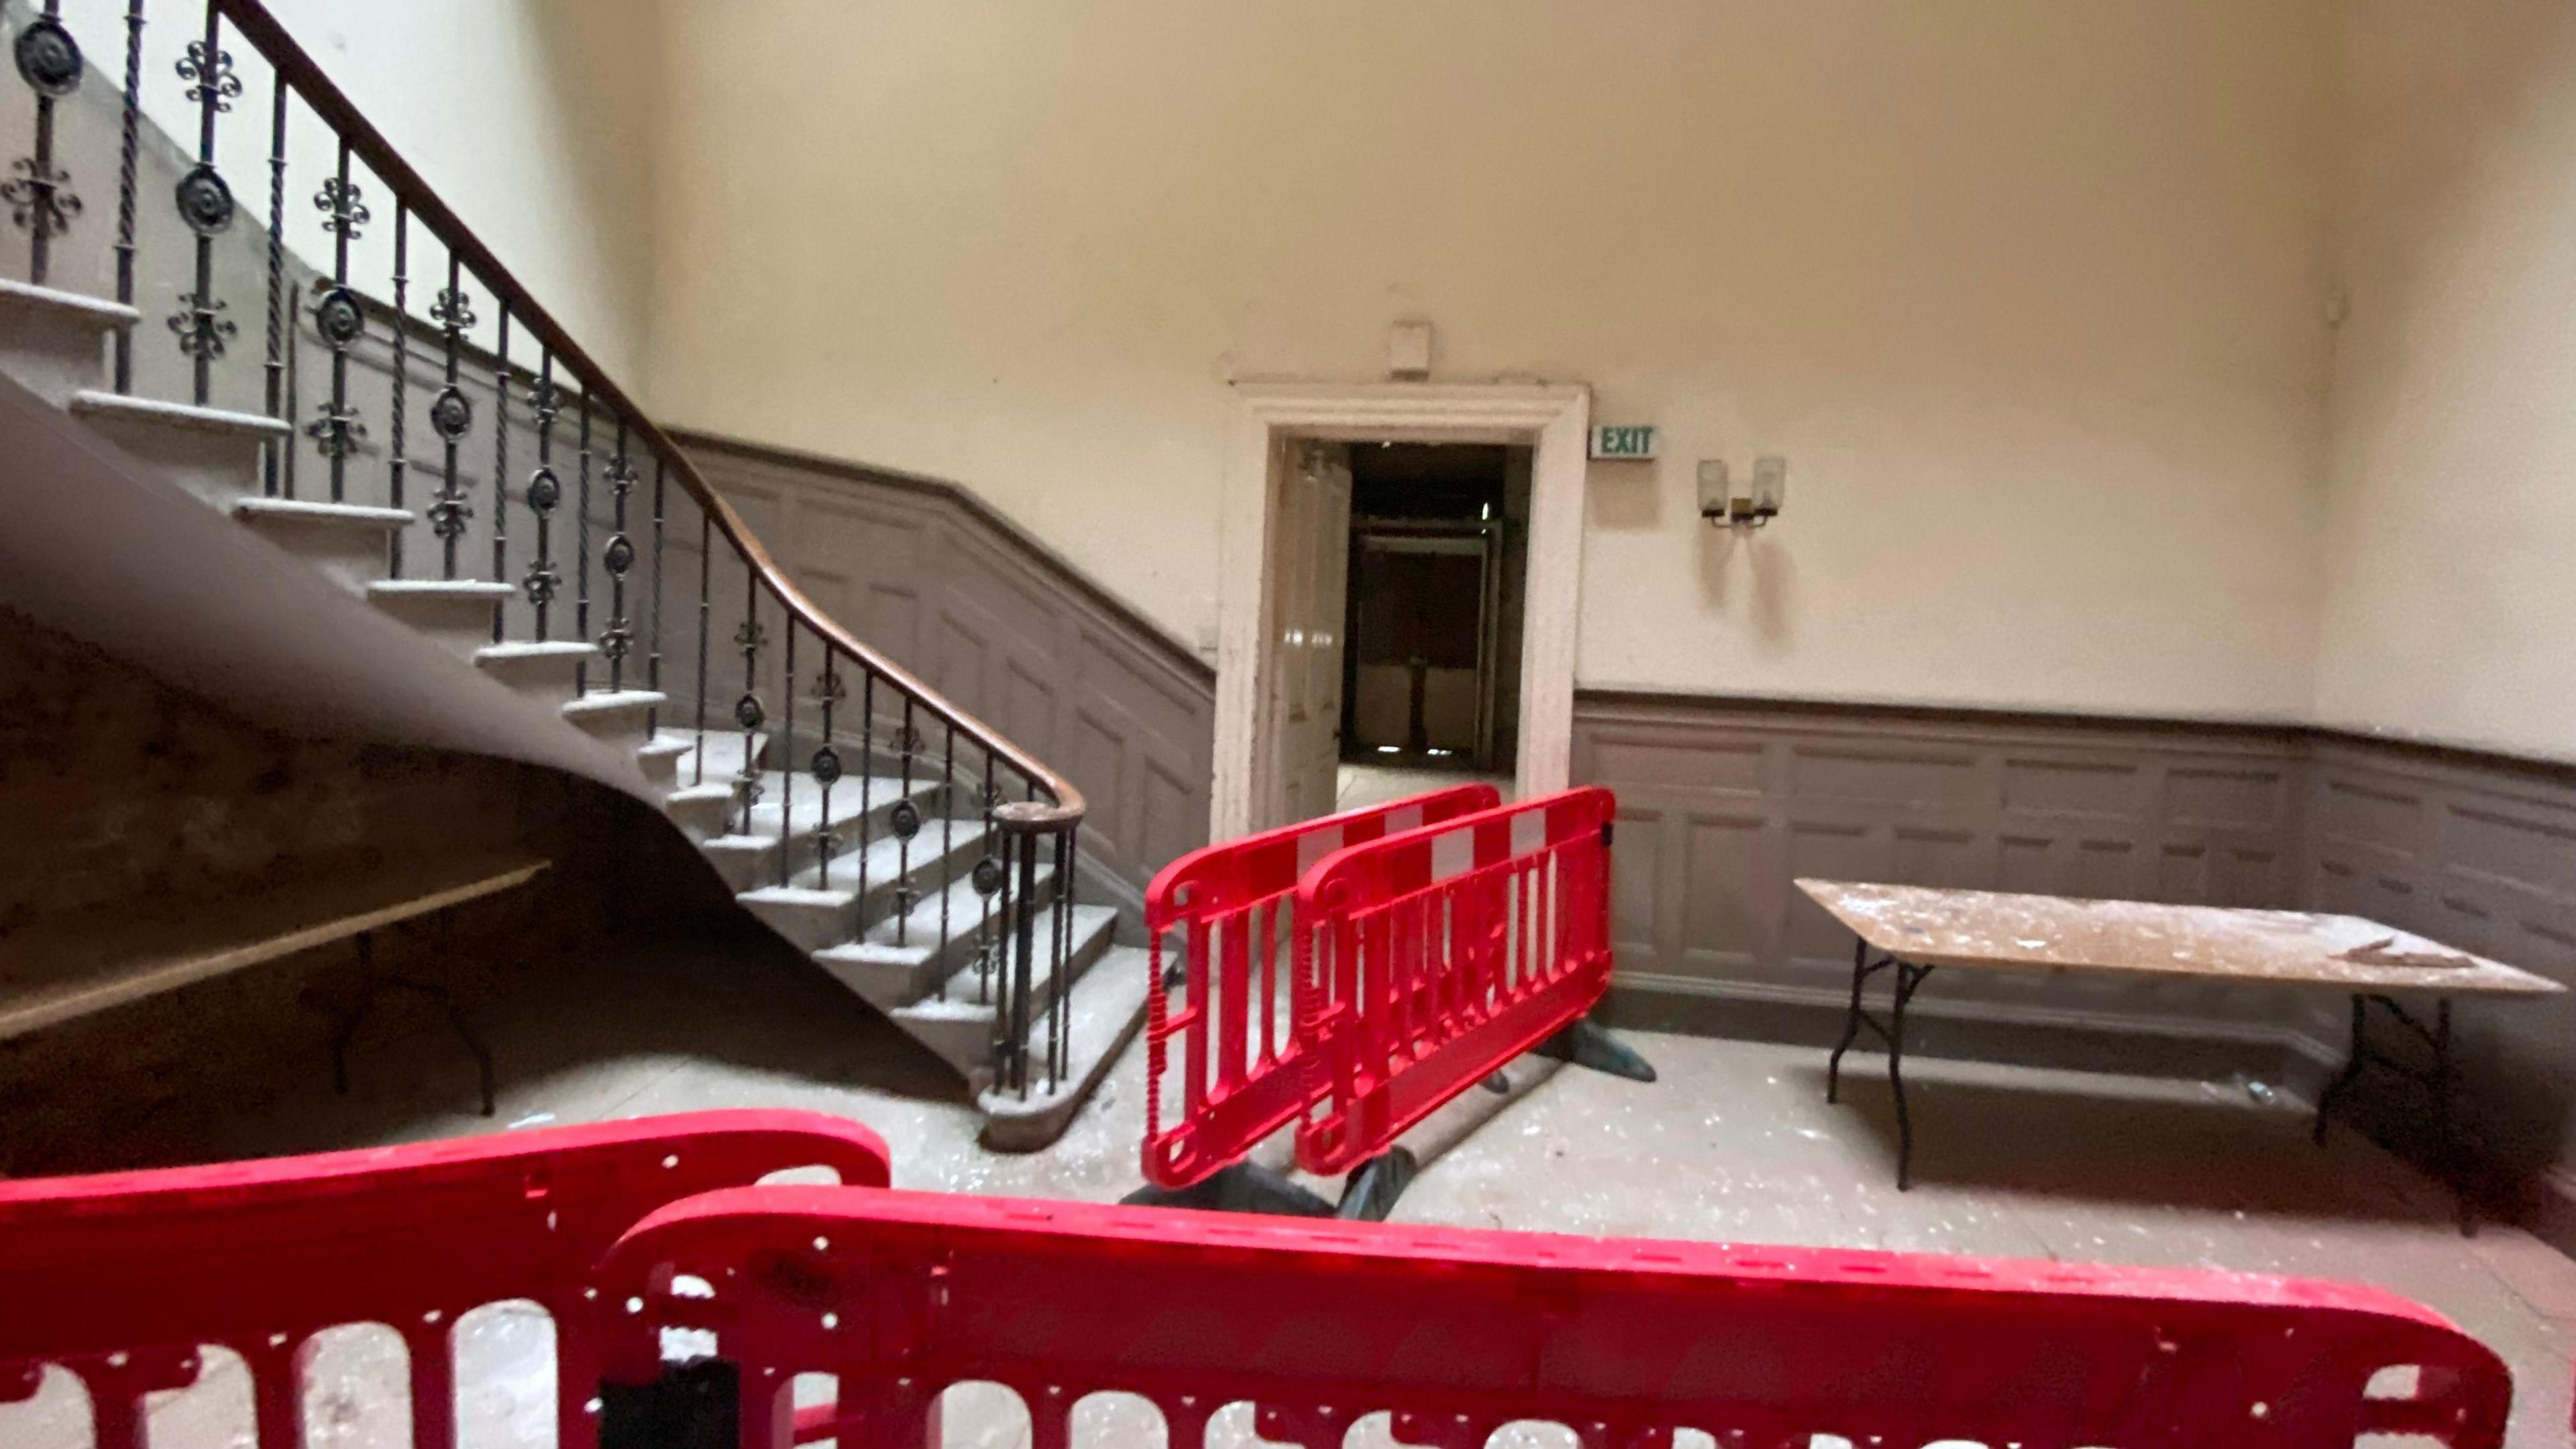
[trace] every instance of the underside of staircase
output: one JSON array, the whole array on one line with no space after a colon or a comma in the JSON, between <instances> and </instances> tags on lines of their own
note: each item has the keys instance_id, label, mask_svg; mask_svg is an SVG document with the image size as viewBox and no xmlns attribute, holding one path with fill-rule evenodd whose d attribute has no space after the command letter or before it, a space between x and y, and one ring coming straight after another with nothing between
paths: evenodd
<instances>
[{"instance_id":1,"label":"underside of staircase","mask_svg":"<svg viewBox=\"0 0 2576 1449\"><path fill-rule=\"evenodd\" d=\"M289 425L264 415L121 395L105 388L111 345L140 321L136 310L71 292L0 280L0 370L122 453L141 487L155 479L185 492L276 549L280 565L313 570L351 600L405 626L459 662L453 688L503 688L552 712L532 728L575 732L631 761L639 786L710 863L749 914L894 1021L965 1079L985 1116L987 1145L1021 1151L1054 1141L1138 1026L1148 984L1144 951L1117 943L1118 911L1058 894L1054 857L1036 850L1025 878L1011 875L989 783L957 769L954 740L936 757L913 727L842 717L826 735L810 712L801 733L757 718L757 704L697 724L707 707L634 685L594 641L558 638L493 642L522 587L495 579L393 577L399 544L426 520L410 509L272 493L274 454L297 444ZM1027 1025L1021 1081L1003 1081L1010 1021ZM1023 941L1025 1000L1008 1002L1014 945Z\"/></svg>"}]
</instances>

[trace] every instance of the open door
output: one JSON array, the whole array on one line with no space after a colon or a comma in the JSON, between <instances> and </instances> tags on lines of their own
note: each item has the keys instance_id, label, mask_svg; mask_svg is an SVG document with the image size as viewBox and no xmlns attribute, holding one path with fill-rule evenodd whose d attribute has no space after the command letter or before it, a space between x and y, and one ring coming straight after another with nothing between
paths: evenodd
<instances>
[{"instance_id":1,"label":"open door","mask_svg":"<svg viewBox=\"0 0 2576 1449\"><path fill-rule=\"evenodd\" d=\"M1270 713L1277 812L1267 824L1285 824L1332 812L1335 805L1341 745L1345 595L1352 481L1346 446L1303 440L1289 444L1278 472L1278 499L1269 576L1274 590Z\"/></svg>"}]
</instances>

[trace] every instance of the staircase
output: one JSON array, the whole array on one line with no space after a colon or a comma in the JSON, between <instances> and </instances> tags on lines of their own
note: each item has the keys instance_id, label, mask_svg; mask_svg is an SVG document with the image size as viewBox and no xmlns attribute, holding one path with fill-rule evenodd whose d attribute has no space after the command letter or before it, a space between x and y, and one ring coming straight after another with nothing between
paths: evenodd
<instances>
[{"instance_id":1,"label":"staircase","mask_svg":"<svg viewBox=\"0 0 2576 1449\"><path fill-rule=\"evenodd\" d=\"M588 742L616 755L605 777L659 806L757 919L955 1068L977 1096L991 1147L1026 1150L1054 1141L1137 1027L1148 987L1146 953L1117 939L1131 924L1080 885L1081 794L1068 781L835 623L774 565L737 513L413 173L256 0L176 0L156 19L197 36L176 77L152 77L196 107L204 128L194 145L172 139L107 72L140 77L141 0L129 0L134 25L75 37L50 7L7 12L23 94L25 174L56 181L9 194L20 210L27 281L0 279L0 372L119 451L137 485L180 488L362 608L394 619L454 661L437 686L530 701L526 758L553 759ZM239 107L260 127L323 124L341 141L337 173L296 179L278 149L265 176L224 177L212 138ZM320 212L332 265L310 266L279 241L289 205ZM353 242L391 229L392 265L374 286L353 271ZM112 181L116 205L69 205L74 184Z\"/></svg>"}]
</instances>

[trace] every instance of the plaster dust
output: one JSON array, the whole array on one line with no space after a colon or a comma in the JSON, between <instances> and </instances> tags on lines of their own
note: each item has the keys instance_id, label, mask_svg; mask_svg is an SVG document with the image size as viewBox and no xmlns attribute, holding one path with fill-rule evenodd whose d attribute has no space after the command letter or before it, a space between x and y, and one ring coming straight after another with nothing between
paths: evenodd
<instances>
[{"instance_id":1,"label":"plaster dust","mask_svg":"<svg viewBox=\"0 0 2576 1449\"><path fill-rule=\"evenodd\" d=\"M2092 971L2205 977L2376 992L2412 991L2457 995L2554 995L2566 989L2554 981L2365 919L2341 915L1800 879L1796 885L1872 947L1912 963L2014 971Z\"/></svg>"},{"instance_id":2,"label":"plaster dust","mask_svg":"<svg viewBox=\"0 0 2576 1449\"><path fill-rule=\"evenodd\" d=\"M1918 1128L1915 1190L1893 1188L1894 1120L1872 1056L1848 1059L1843 1106L1825 1105L1821 1049L1638 1033L1629 1037L1662 1074L1651 1086L1565 1068L1503 1108L1429 1168L1398 1205L1399 1220L1527 1230L2099 1261L2367 1279L2433 1307L2503 1354L2518 1382L2513 1449L2562 1449L2576 1336L2576 1265L2514 1228L2488 1225L2466 1240L2451 1226L2449 1197L2430 1179L2345 1131L2312 1148L2303 1108L2226 1083L2011 1068L1919 1057L1907 1063ZM1021 1157L983 1152L963 1092L892 1027L784 949L732 938L658 943L572 963L481 1018L503 1072L496 1118L472 1114L470 1065L434 1033L361 1050L352 1096L335 1098L319 1060L287 1094L289 1106L230 1121L207 1155L243 1156L474 1134L547 1114L561 1124L739 1105L817 1109L864 1121L888 1139L899 1187L1107 1202L1138 1184L1143 1050L1132 1047L1057 1148ZM460 1407L476 1446L543 1445L553 1376L543 1315L504 1305L467 1321ZM381 1334L336 1343L305 1400L317 1447L401 1446L402 1359ZM247 1382L236 1363L217 1362L202 1385L153 1405L154 1449L248 1445ZM63 1449L87 1443L79 1388L58 1374L31 1405L0 1406L0 1444ZM1025 1418L1009 1392L987 1385L952 1389L944 1443L1027 1449ZM1074 1444L1099 1449L1161 1444L1153 1413L1136 1401L1099 1395L1077 1408ZM1558 1429L1518 1425L1492 1442L1514 1449L1569 1445ZM1253 1445L1248 1410L1220 1414L1211 1443ZM1355 1430L1353 1446L1391 1445L1382 1417Z\"/></svg>"}]
</instances>

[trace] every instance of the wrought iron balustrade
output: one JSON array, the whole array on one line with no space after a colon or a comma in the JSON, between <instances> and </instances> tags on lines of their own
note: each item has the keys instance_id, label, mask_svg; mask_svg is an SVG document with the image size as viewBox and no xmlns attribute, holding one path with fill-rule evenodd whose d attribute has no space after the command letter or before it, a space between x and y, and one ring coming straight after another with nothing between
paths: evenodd
<instances>
[{"instance_id":1,"label":"wrought iron balustrade","mask_svg":"<svg viewBox=\"0 0 2576 1449\"><path fill-rule=\"evenodd\" d=\"M116 392L261 415L283 425L260 470L262 492L414 513L436 546L413 558L389 529L387 571L458 585L457 598L489 598L494 646L586 645L578 688L588 695L650 694L652 738L690 751L680 785L728 789L726 830L739 841L774 841L759 868L777 888L852 893L867 940L972 959L973 991L996 1010L992 1079L1003 1092L1047 1091L1071 1069L1068 992L1050 988L1072 947L1071 903L1084 799L1071 782L855 636L788 577L726 498L406 161L258 0L123 0L119 25L77 35L54 0L13 8L13 57L33 126L0 191L35 286L108 292L150 324L115 334L110 372ZM146 49L162 25L185 33L175 60ZM113 184L113 213L86 210L80 187ZM317 133L331 162L315 176L296 164ZM319 266L300 256L290 226L315 229ZM164 200L149 175L175 172ZM90 57L115 57L117 84Z\"/></svg>"}]
</instances>

